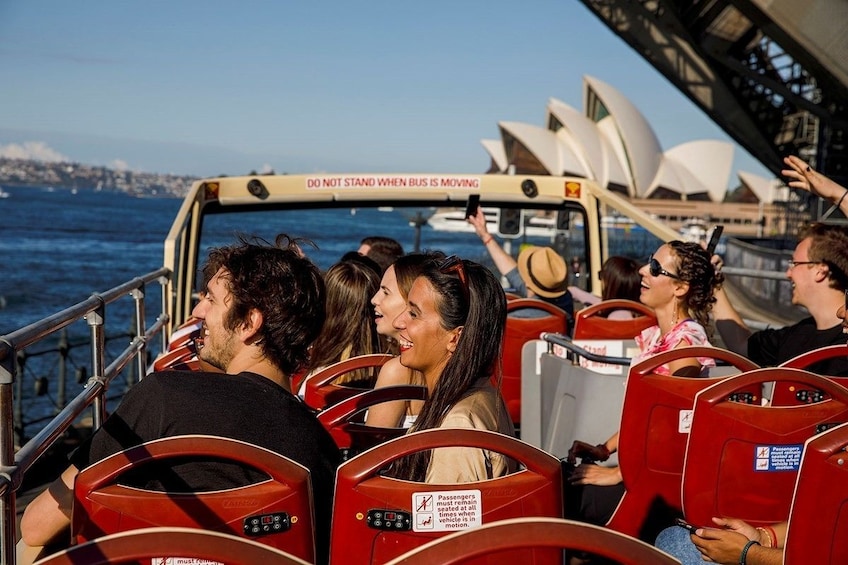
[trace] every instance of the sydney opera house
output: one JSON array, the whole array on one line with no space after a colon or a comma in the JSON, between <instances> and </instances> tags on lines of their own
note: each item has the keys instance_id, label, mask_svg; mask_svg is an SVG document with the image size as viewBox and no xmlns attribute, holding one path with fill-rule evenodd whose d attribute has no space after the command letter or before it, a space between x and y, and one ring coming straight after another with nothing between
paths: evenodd
<instances>
[{"instance_id":1,"label":"sydney opera house","mask_svg":"<svg viewBox=\"0 0 848 565\"><path fill-rule=\"evenodd\" d=\"M716 140L693 140L664 151L646 118L620 91L595 78L586 76L583 82L583 112L553 98L547 104L544 126L515 122L499 122L501 139L486 139L481 142L491 158L490 173L578 176L596 181L610 190L626 195L641 208L674 224L697 218L713 223L723 223L728 232L740 235L766 235L782 231L784 224L779 203L788 199L787 190L779 181L744 172L738 172L739 188L733 195L733 202L726 202L735 147L730 143Z\"/></svg>"}]
</instances>

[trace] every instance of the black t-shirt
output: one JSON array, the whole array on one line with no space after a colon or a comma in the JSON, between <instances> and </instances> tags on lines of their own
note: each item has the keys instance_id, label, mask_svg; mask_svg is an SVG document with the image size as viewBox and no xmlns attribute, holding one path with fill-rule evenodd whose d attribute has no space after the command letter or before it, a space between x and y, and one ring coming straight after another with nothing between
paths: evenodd
<instances>
[{"instance_id":1,"label":"black t-shirt","mask_svg":"<svg viewBox=\"0 0 848 565\"><path fill-rule=\"evenodd\" d=\"M748 358L762 366L775 366L804 353L823 347L834 345L844 345L847 337L843 334L841 323L824 330L817 330L814 318L808 317L793 325L778 329L768 329L755 332L748 338ZM822 375L848 377L848 358L843 356L814 364L806 369L811 372Z\"/></svg>"},{"instance_id":2,"label":"black t-shirt","mask_svg":"<svg viewBox=\"0 0 848 565\"><path fill-rule=\"evenodd\" d=\"M149 375L128 391L115 411L97 432L71 455L71 462L80 470L115 453L151 440L178 435L199 434L226 437L258 445L296 461L310 470L316 514L316 544L321 561L326 560L335 472L339 459L339 451L331 437L308 408L293 395L269 379L246 371L238 375L198 372L166 371ZM220 462L195 462L170 465L171 472L152 472L146 477L138 475L125 482L149 489L175 491L195 491L218 490L240 486L261 480L263 475L237 465L224 465Z\"/></svg>"}]
</instances>

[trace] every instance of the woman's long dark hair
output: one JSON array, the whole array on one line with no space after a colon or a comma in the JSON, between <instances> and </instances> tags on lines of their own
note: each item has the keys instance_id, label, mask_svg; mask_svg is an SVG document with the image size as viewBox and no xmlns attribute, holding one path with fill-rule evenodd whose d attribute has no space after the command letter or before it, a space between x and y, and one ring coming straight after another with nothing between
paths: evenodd
<instances>
[{"instance_id":1,"label":"woman's long dark hair","mask_svg":"<svg viewBox=\"0 0 848 565\"><path fill-rule=\"evenodd\" d=\"M501 352L506 319L506 298L501 284L487 268L470 261L461 261L467 282L467 293L458 271L444 272L438 267L428 269L420 275L431 285L436 294L436 308L440 316L442 328L449 330L462 326L462 331L455 350L448 361L431 395L426 401L411 431L419 431L438 427L451 407L469 394L476 383L496 375L499 383L501 375ZM415 481L424 481L431 456L431 451L423 451L398 460L390 473L395 477Z\"/></svg>"}]
</instances>

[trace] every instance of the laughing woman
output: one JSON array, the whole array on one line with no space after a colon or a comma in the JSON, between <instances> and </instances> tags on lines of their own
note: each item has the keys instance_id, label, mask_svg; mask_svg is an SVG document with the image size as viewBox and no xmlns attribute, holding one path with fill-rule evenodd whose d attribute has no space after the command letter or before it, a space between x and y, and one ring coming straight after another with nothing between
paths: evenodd
<instances>
[{"instance_id":1,"label":"laughing woman","mask_svg":"<svg viewBox=\"0 0 848 565\"><path fill-rule=\"evenodd\" d=\"M500 370L501 347L506 318L506 298L500 283L489 270L475 263L452 256L424 272L415 280L409 293L405 311L393 321L399 333L401 364L422 373L429 393L411 432L435 428L473 428L494 431L514 436L512 423L501 396L490 378ZM459 483L483 480L504 475L515 470L515 463L501 454L471 447L452 447L420 452L399 460L391 473L398 478L431 483Z\"/></svg>"},{"instance_id":2,"label":"laughing woman","mask_svg":"<svg viewBox=\"0 0 848 565\"><path fill-rule=\"evenodd\" d=\"M635 364L663 352L686 346L710 346L705 328L709 320L709 314L715 301L714 291L723 281L723 275L715 271L708 254L698 243L672 241L662 245L639 271L641 278L640 302L654 309L658 324L647 329L635 338L641 352L630 363ZM579 505L571 504L569 517L603 525L611 516L624 492L621 473L617 466L606 466L584 463L576 467L568 480L575 488L571 494L573 500L581 500ZM686 357L658 367L654 370L658 374L691 377L704 376L710 366L716 365L713 359ZM618 432L597 447L576 440L568 455L569 462L575 463L577 457L594 461L604 461L618 449Z\"/></svg>"},{"instance_id":3,"label":"laughing woman","mask_svg":"<svg viewBox=\"0 0 848 565\"><path fill-rule=\"evenodd\" d=\"M407 297L414 281L427 266L442 261L445 256L440 252L429 252L425 253L413 253L400 257L385 270L378 290L371 299L374 309L376 332L387 338L393 343L397 343L399 336L398 330L393 325L393 321L405 310ZM402 401L385 402L371 407L367 412L366 425L378 427L398 427L409 428L417 417L423 401L401 400ZM374 388L401 385L424 385L423 378L419 372L401 365L399 357L393 357L381 367Z\"/></svg>"}]
</instances>

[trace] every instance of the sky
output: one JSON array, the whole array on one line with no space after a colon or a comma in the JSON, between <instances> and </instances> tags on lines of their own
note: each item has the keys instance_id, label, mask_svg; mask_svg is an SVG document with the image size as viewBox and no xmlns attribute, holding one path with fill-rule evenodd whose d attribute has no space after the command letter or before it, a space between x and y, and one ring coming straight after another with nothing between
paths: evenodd
<instances>
[{"instance_id":1,"label":"sky","mask_svg":"<svg viewBox=\"0 0 848 565\"><path fill-rule=\"evenodd\" d=\"M582 111L583 75L594 76L619 90L648 118L664 150L697 138L730 141L735 147L734 173L740 169L771 178L771 174L577 0L489 0L367 1L149 0L133 2L114 0L0 0L0 156L69 161L141 171L206 176L274 170L287 173L344 172L417 172L478 173L487 170L490 158L479 141L499 138L498 121L520 121L544 127L545 106L554 97ZM729 188L738 184L733 173Z\"/></svg>"}]
</instances>

